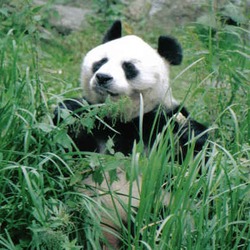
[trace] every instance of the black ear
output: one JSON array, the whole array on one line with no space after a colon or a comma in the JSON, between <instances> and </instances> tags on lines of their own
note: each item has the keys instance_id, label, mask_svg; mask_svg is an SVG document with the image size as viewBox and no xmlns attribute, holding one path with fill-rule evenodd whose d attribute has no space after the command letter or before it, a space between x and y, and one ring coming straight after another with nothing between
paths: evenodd
<instances>
[{"instance_id":1,"label":"black ear","mask_svg":"<svg viewBox=\"0 0 250 250\"><path fill-rule=\"evenodd\" d=\"M172 65L180 65L182 61L183 56L182 54L182 50L181 46L178 41L174 38L167 36L160 36L158 42L158 53L163 57Z\"/></svg>"},{"instance_id":2,"label":"black ear","mask_svg":"<svg viewBox=\"0 0 250 250\"><path fill-rule=\"evenodd\" d=\"M103 43L107 43L107 42L120 38L122 34L122 27L121 22L122 21L119 20L115 21L105 35L103 39Z\"/></svg>"}]
</instances>

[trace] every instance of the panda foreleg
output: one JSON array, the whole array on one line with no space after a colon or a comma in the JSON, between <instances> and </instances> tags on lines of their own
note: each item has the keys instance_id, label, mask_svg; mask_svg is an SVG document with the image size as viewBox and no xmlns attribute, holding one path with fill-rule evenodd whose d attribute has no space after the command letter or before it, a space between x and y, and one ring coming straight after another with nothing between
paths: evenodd
<instances>
[{"instance_id":1,"label":"panda foreleg","mask_svg":"<svg viewBox=\"0 0 250 250\"><path fill-rule=\"evenodd\" d=\"M204 125L191 118L189 113L185 107L177 107L172 113L174 120L174 131L178 136L179 142L179 146L181 151L182 157L180 158L184 159L187 153L189 147L192 143L193 141L194 145L194 155L198 154L200 152L207 141L208 140L208 136L207 127ZM169 115L171 113L168 113L168 117Z\"/></svg>"},{"instance_id":2,"label":"panda foreleg","mask_svg":"<svg viewBox=\"0 0 250 250\"><path fill-rule=\"evenodd\" d=\"M65 110L67 110L72 113L77 114L81 114L80 110L83 106L83 103L81 99L73 98L75 99L69 99L59 103L59 105L55 108L54 113L53 123L56 125L60 124L63 120L64 119L63 116L62 112Z\"/></svg>"}]
</instances>

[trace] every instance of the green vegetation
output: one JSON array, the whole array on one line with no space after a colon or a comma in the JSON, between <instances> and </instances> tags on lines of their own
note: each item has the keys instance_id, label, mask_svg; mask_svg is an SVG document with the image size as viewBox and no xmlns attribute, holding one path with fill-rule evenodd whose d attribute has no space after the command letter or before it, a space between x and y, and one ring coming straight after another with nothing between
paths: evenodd
<instances>
[{"instance_id":1,"label":"green vegetation","mask_svg":"<svg viewBox=\"0 0 250 250\"><path fill-rule=\"evenodd\" d=\"M112 150L112 140L107 146L111 154L107 156L95 154L86 155L72 151L73 145L66 132L66 126L57 127L52 124L54 105L64 98L80 96L78 82L80 65L83 54L100 41L105 28L99 20L91 19L91 25L82 32L75 32L66 37L62 37L51 29L47 20L46 7L35 7L26 0L25 4L14 1L10 4L6 2L0 5L0 210L0 249L100 249L101 231L98 222L100 216L95 201L78 190L82 180L93 170L97 181L102 180L104 172L115 178L114 167L121 164L127 167L128 178L135 179L138 171L144 173L141 194L141 202L136 216L128 209L134 223L128 222L128 228L122 228L122 239L126 249L250 249L250 113L250 91L249 76L250 62L249 31L243 26L248 21L236 14L238 26L225 25L221 19L222 13L218 13L212 8L208 11L208 15L196 23L175 31L183 45L186 58L181 68L174 68L171 75L174 91L185 103L195 118L206 123L210 128L211 150L205 149L193 160L191 146L186 160L181 166L168 160L174 152L173 137L170 130L156 142L148 157L140 149L140 144L135 148L131 157L126 157ZM167 192L171 192L170 205L163 210L160 204L162 184ZM133 226L134 236L129 233ZM73 120L67 119L69 125ZM88 123L91 128L91 118Z\"/></svg>"}]
</instances>

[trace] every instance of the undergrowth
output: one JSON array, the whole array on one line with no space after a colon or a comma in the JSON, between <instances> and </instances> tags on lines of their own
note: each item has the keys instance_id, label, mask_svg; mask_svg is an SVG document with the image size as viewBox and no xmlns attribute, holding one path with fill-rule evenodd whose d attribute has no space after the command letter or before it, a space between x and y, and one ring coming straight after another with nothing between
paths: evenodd
<instances>
[{"instance_id":1,"label":"undergrowth","mask_svg":"<svg viewBox=\"0 0 250 250\"><path fill-rule=\"evenodd\" d=\"M201 20L196 24L184 28L180 34L187 58L181 69L175 69L172 79L174 90L190 109L193 117L209 125L210 135L210 142L196 158L192 157L192 146L182 166L169 160L174 153L174 138L169 130L164 137L160 136L147 156L139 147L135 147L130 158L112 150L112 139L106 144L110 155L86 154L71 149L75 148L66 132L66 127L72 120L63 126L55 127L52 122L54 105L64 98L79 96L78 79L81 55L87 51L93 43L91 36L91 27L84 32L73 33L66 38L52 32L49 40L44 32L43 28L49 29L43 7L34 7L28 0L23 4L13 1L13 3L4 2L0 9L0 184L0 249L99 249L102 234L99 223L100 217L95 200L81 192L76 188L89 173L94 173L94 177L98 182L103 180L103 173L108 172L114 180L116 164L126 166L128 178L134 181L137 168L143 175L140 206L135 217L128 206L128 213L133 219L126 228L122 227L122 240L126 249L249 249L250 228L250 191L249 187L250 169L250 140L249 43L249 32L240 21L234 27L221 22L220 14L211 9L211 14L215 19L215 27ZM170 194L168 207L161 207L163 186L165 192ZM179 85L187 81L193 82L189 85Z\"/></svg>"}]
</instances>

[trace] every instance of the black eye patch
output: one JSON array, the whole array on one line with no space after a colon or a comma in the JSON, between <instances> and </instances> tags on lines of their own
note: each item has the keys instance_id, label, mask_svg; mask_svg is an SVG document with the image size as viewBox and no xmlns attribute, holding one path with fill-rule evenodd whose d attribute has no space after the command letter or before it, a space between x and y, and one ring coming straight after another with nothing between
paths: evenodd
<instances>
[{"instance_id":1,"label":"black eye patch","mask_svg":"<svg viewBox=\"0 0 250 250\"><path fill-rule=\"evenodd\" d=\"M125 75L128 80L130 80L136 77L139 73L139 72L135 65L131 62L123 62L122 65L122 67L124 71Z\"/></svg>"},{"instance_id":2,"label":"black eye patch","mask_svg":"<svg viewBox=\"0 0 250 250\"><path fill-rule=\"evenodd\" d=\"M107 59L106 57L94 63L92 67L92 72L94 73L103 65L108 61L108 57Z\"/></svg>"}]
</instances>

